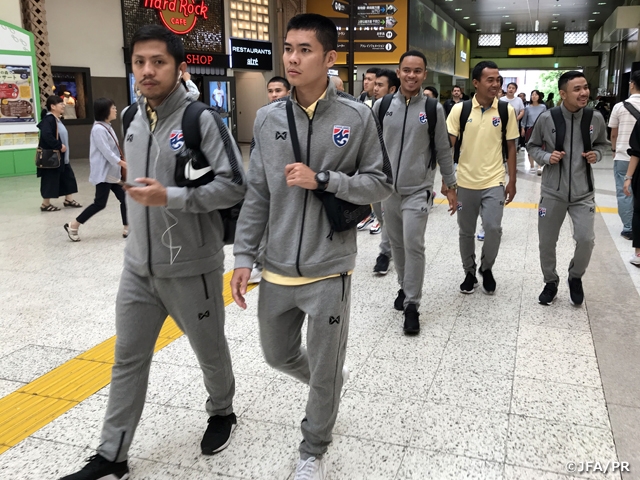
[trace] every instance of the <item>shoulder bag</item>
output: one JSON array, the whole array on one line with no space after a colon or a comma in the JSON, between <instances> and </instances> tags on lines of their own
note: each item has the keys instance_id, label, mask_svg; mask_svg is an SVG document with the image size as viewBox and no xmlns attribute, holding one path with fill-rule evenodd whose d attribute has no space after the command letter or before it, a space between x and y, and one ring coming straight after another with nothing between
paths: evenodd
<instances>
[{"instance_id":1,"label":"shoulder bag","mask_svg":"<svg viewBox=\"0 0 640 480\"><path fill-rule=\"evenodd\" d=\"M61 154L60 150L43 149L38 147L36 152L35 163L37 168L48 169L55 169L60 167L61 158ZM58 133L57 119L55 119L56 125L56 141L59 138Z\"/></svg>"}]
</instances>

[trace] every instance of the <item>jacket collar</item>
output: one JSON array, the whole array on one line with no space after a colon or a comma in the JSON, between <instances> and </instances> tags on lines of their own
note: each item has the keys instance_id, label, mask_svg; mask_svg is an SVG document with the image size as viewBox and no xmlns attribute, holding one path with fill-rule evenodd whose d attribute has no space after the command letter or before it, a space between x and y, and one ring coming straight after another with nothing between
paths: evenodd
<instances>
[{"instance_id":1,"label":"jacket collar","mask_svg":"<svg viewBox=\"0 0 640 480\"><path fill-rule=\"evenodd\" d=\"M188 103L187 92L183 85L179 84L173 92L165 98L163 102L154 109L157 114L159 121L171 116L173 114L181 107ZM138 100L139 107L142 112L146 112L146 99L141 96ZM148 119L146 113L142 116L148 123Z\"/></svg>"},{"instance_id":2,"label":"jacket collar","mask_svg":"<svg viewBox=\"0 0 640 480\"><path fill-rule=\"evenodd\" d=\"M573 118L577 119L581 119L584 109L583 107L575 112L571 112L564 106L563 102L560 106L562 112L564 117L567 119L571 120Z\"/></svg>"},{"instance_id":3,"label":"jacket collar","mask_svg":"<svg viewBox=\"0 0 640 480\"><path fill-rule=\"evenodd\" d=\"M426 98L422 92L422 90L421 89L418 93L410 98L409 104L420 102L424 103L424 102ZM406 102L406 98L402 91L401 87L400 87L395 94L395 96L399 97L403 102Z\"/></svg>"},{"instance_id":4,"label":"jacket collar","mask_svg":"<svg viewBox=\"0 0 640 480\"><path fill-rule=\"evenodd\" d=\"M324 93L321 97L316 100L318 107L324 102L332 102L336 99L337 95L337 91L333 82L330 81L327 75L327 87ZM293 101L297 103L296 96L297 98L296 91L296 87L292 87L290 97Z\"/></svg>"},{"instance_id":5,"label":"jacket collar","mask_svg":"<svg viewBox=\"0 0 640 480\"><path fill-rule=\"evenodd\" d=\"M478 101L476 96L474 95L472 99L472 107L475 108L484 108ZM502 101L495 97L490 108L489 109L495 108L496 110L498 107L498 101Z\"/></svg>"}]
</instances>

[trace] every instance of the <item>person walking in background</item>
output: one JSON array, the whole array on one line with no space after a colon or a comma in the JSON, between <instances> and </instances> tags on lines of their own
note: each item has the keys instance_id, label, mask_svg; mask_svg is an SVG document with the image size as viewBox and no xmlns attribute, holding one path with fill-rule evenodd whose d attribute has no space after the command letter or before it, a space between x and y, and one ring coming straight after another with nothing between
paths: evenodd
<instances>
[{"instance_id":1,"label":"person walking in background","mask_svg":"<svg viewBox=\"0 0 640 480\"><path fill-rule=\"evenodd\" d=\"M128 235L128 228L125 193L118 181L121 177L121 169L126 169L126 164L115 133L110 123L117 118L117 109L113 101L107 98L97 98L94 103L94 116L95 120L90 137L90 173L89 180L96 188L95 198L93 203L89 206L75 219L64 225L70 240L76 242L81 240L78 234L79 226L86 223L91 217L106 207L110 191L113 192L120 203L121 216L124 229L122 234L125 239Z\"/></svg>"},{"instance_id":2,"label":"person walking in background","mask_svg":"<svg viewBox=\"0 0 640 480\"><path fill-rule=\"evenodd\" d=\"M633 129L629 140L630 146L628 152L630 159L624 179L624 184L623 188L625 195L633 199L632 236L632 245L634 252L630 260L631 264L640 268L640 195L636 195L632 196L632 189L640 193L640 170L638 166L640 154L640 129L637 122Z\"/></svg>"},{"instance_id":3,"label":"person walking in background","mask_svg":"<svg viewBox=\"0 0 640 480\"><path fill-rule=\"evenodd\" d=\"M269 101L270 102L289 95L291 87L289 83L285 78L278 76L273 76L269 81L267 85L267 93Z\"/></svg>"},{"instance_id":4,"label":"person walking in background","mask_svg":"<svg viewBox=\"0 0 640 480\"><path fill-rule=\"evenodd\" d=\"M41 180L40 190L43 201L40 207L40 211L47 212L59 211L59 208L51 204L51 199L62 196L66 197L63 203L65 207L79 208L83 207L73 198L73 194L78 192L77 182L69 161L69 140L68 131L60 119L64 111L65 107L63 99L55 94L47 98L46 107L42 112L42 119L37 126L40 131L40 137L38 147L43 149L60 151L60 164L58 168L44 169L40 167L37 171L37 175Z\"/></svg>"},{"instance_id":5,"label":"person walking in background","mask_svg":"<svg viewBox=\"0 0 640 480\"><path fill-rule=\"evenodd\" d=\"M444 102L443 107L445 109L445 113L447 117L454 105L462 101L462 89L457 85L453 85L451 92L451 98L450 98ZM457 162L457 157L456 160Z\"/></svg>"},{"instance_id":6,"label":"person walking in background","mask_svg":"<svg viewBox=\"0 0 640 480\"><path fill-rule=\"evenodd\" d=\"M197 101L200 96L200 92L198 88L195 83L191 79L191 74L185 71L182 77L182 80L187 91L187 98L193 101Z\"/></svg>"},{"instance_id":7,"label":"person walking in background","mask_svg":"<svg viewBox=\"0 0 640 480\"><path fill-rule=\"evenodd\" d=\"M423 96L433 98L438 100L439 94L438 90L435 87L431 86L427 86L423 91Z\"/></svg>"},{"instance_id":8,"label":"person walking in background","mask_svg":"<svg viewBox=\"0 0 640 480\"><path fill-rule=\"evenodd\" d=\"M375 80L380 69L376 67L372 67L366 70L363 80L363 91L357 100L360 102L365 104L370 107L373 105L374 100L374 92Z\"/></svg>"},{"instance_id":9,"label":"person walking in background","mask_svg":"<svg viewBox=\"0 0 640 480\"><path fill-rule=\"evenodd\" d=\"M608 125L611 129L611 141L614 158L614 173L618 211L622 224L621 236L628 240L632 240L632 220L634 213L634 195L630 189L628 196L623 189L630 159L628 152L630 136L637 121L640 116L640 70L632 73L629 85L630 96L627 100L616 104L612 110Z\"/></svg>"},{"instance_id":10,"label":"person walking in background","mask_svg":"<svg viewBox=\"0 0 640 480\"><path fill-rule=\"evenodd\" d=\"M529 140L533 127L538 117L547 109L546 105L542 102L543 98L543 94L538 90L532 90L530 98L530 104L525 107L525 112L521 124L522 124L521 131L521 137L524 137L525 145ZM535 171L533 158L529 156L530 170L531 174ZM538 175L542 175L542 167L538 167L537 171Z\"/></svg>"},{"instance_id":11,"label":"person walking in background","mask_svg":"<svg viewBox=\"0 0 640 480\"><path fill-rule=\"evenodd\" d=\"M556 106L555 104L554 97L554 93L552 92L550 92L547 97L545 104L548 110Z\"/></svg>"},{"instance_id":12,"label":"person walking in background","mask_svg":"<svg viewBox=\"0 0 640 480\"><path fill-rule=\"evenodd\" d=\"M524 115L525 110L525 106L523 101L520 96L514 96L518 89L518 85L514 82L510 82L507 87L506 95L500 98L501 101L505 101L509 103L514 109L516 114L516 119L518 123L518 127L520 127L520 122ZM521 138L518 142L517 149L523 146ZM518 132L520 132L520 128L518 128Z\"/></svg>"}]
</instances>

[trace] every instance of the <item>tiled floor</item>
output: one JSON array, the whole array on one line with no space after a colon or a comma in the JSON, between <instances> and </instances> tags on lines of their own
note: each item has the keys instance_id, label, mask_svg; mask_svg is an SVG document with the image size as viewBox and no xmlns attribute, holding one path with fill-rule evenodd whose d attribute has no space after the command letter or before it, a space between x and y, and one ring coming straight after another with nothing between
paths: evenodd
<instances>
[{"instance_id":1,"label":"tiled floor","mask_svg":"<svg viewBox=\"0 0 640 480\"><path fill-rule=\"evenodd\" d=\"M503 243L494 271L498 286L495 296L459 294L458 286L462 279L455 219L448 216L444 205L435 205L426 232L427 258L420 336L409 339L402 334L402 315L391 307L398 287L393 267L385 278L372 275L379 237L360 232L358 265L354 274L351 323L347 362L351 369L328 457L329 479L448 479L555 480L571 478L621 478L619 473L569 474L566 463L618 460L610 414L627 427L626 418L638 419L637 405L611 405L604 388L592 332L589 304L601 300L594 294L581 309L570 306L564 283L555 306L543 307L536 303L542 286L538 255L536 209L516 208L505 210ZM34 176L0 180L0 272L3 281L0 290L0 398L113 335L114 303L124 247L116 200L80 230L82 242L71 244L61 226L79 212L39 213L38 181ZM211 458L199 454L199 441L206 424L205 393L195 358L184 336L157 353L152 367L147 404L130 453L133 479L206 479L229 478L289 480L295 467L307 387L270 369L262 359L257 331L256 308L258 289L248 294L249 309L243 312L234 305L227 308L227 330L237 383L235 408L240 420L229 449ZM96 447L108 389L103 389L0 456L0 479L52 479L79 468ZM610 233L596 240L623 258L629 276L640 293L640 270L628 265L631 243L618 237L621 226L617 214L601 214ZM530 174L520 153L517 202L534 203L538 200L540 177ZM597 166L598 205L616 207L610 157ZM558 271L566 272L573 248L569 223L564 224L558 246ZM93 199L86 162L76 161L75 170L81 186L77 199L86 206ZM637 429L631 425L621 439L630 443ZM226 271L232 267L232 255L227 250Z\"/></svg>"}]
</instances>

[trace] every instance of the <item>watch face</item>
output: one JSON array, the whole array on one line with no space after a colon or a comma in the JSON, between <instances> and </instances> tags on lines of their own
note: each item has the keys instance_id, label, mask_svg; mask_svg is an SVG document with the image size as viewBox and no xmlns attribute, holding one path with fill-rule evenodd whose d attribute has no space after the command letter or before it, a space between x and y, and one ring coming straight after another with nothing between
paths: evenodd
<instances>
[{"instance_id":1,"label":"watch face","mask_svg":"<svg viewBox=\"0 0 640 480\"><path fill-rule=\"evenodd\" d=\"M329 174L325 171L322 171L317 174L317 180L322 183L324 183L328 182L329 178Z\"/></svg>"}]
</instances>

